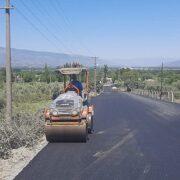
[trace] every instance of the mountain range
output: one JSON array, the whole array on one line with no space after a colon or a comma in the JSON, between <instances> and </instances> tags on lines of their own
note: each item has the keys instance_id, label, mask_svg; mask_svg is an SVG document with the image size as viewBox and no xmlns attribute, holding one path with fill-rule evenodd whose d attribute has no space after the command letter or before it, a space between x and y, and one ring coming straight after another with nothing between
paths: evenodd
<instances>
[{"instance_id":1,"label":"mountain range","mask_svg":"<svg viewBox=\"0 0 180 180\"><path fill-rule=\"evenodd\" d=\"M180 67L180 60L175 60L177 61L170 62L165 64L166 67Z\"/></svg>"},{"instance_id":2,"label":"mountain range","mask_svg":"<svg viewBox=\"0 0 180 180\"><path fill-rule=\"evenodd\" d=\"M93 60L91 57L80 55L72 55L61 53L42 52L36 51L26 50L20 49L16 49L12 48L11 51L11 57L12 67L17 67L36 68L42 68L46 64L50 67L56 67L64 64L68 62L77 62L86 66L90 66L91 64L93 67ZM5 66L5 48L0 47L0 67Z\"/></svg>"},{"instance_id":3,"label":"mountain range","mask_svg":"<svg viewBox=\"0 0 180 180\"><path fill-rule=\"evenodd\" d=\"M68 62L68 63L77 62L84 65L85 66L89 67L93 67L94 65L94 60L89 56L71 54L59 53L45 52L28 50L18 49L12 48L11 51L12 67L37 68L41 68L45 66L46 63L49 67L50 67L54 68L58 66L62 65ZM162 58L151 58L153 59L147 58L137 58L133 60L119 59L109 59L107 60L98 58L97 63L97 65L101 67L105 64L106 64L110 67L140 67L149 67L147 66L160 67L161 63L157 64L157 62L162 62ZM171 67L180 68L180 60L171 58L170 60L169 58L169 62L165 62L164 65L166 67ZM1 47L0 48L0 67L4 67L5 65L5 48ZM156 62L156 65L152 63L151 64L145 63L143 62ZM147 65L146 66L142 65L143 63ZM129 62L129 65L127 65L127 62ZM130 62L134 62L135 63L130 63Z\"/></svg>"}]
</instances>

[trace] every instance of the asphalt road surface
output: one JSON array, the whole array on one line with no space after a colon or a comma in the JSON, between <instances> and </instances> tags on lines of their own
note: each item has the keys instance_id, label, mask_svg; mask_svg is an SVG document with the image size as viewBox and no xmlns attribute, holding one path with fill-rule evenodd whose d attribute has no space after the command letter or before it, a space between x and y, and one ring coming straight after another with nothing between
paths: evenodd
<instances>
[{"instance_id":1,"label":"asphalt road surface","mask_svg":"<svg viewBox=\"0 0 180 180\"><path fill-rule=\"evenodd\" d=\"M51 143L46 146L15 179L18 180L69 180L180 180L180 105L150 99L125 93L112 92L110 89L106 88L103 94L93 99L92 102L95 107L95 130L94 134L90 135L87 143Z\"/></svg>"}]
</instances>

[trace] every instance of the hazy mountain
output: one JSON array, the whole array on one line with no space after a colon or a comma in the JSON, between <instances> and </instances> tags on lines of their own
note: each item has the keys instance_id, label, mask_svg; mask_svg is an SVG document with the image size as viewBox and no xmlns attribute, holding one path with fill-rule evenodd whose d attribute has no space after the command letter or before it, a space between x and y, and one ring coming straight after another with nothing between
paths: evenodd
<instances>
[{"instance_id":1,"label":"hazy mountain","mask_svg":"<svg viewBox=\"0 0 180 180\"><path fill-rule=\"evenodd\" d=\"M93 66L93 60L91 57L80 55L72 55L60 53L42 52L18 49L13 49L13 47L11 52L12 62L12 66L15 67L35 67L39 68L44 67L45 63L46 64L51 67L57 67L57 66L65 64L67 62L78 62L86 66ZM1 67L5 65L5 49L1 47L0 48L0 65Z\"/></svg>"},{"instance_id":2,"label":"hazy mountain","mask_svg":"<svg viewBox=\"0 0 180 180\"><path fill-rule=\"evenodd\" d=\"M175 60L177 61L173 61L165 64L164 66L169 67L175 67L173 68L178 67L180 67L180 60Z\"/></svg>"},{"instance_id":3,"label":"hazy mountain","mask_svg":"<svg viewBox=\"0 0 180 180\"><path fill-rule=\"evenodd\" d=\"M30 67L42 68L46 64L50 67L57 67L57 66L65 64L67 62L78 62L86 66L90 67L94 66L94 61L91 57L87 56L79 55L73 55L61 53L44 52L27 50L19 49L13 49L12 47L12 66L15 67L27 67L32 68ZM160 58L144 58L124 59L104 59L98 58L97 61L97 66L101 66L101 67L105 64L106 64L110 67L150 67L148 66L155 67L160 67L164 59ZM169 67L180 67L180 60L170 58L168 62L164 62L164 66ZM0 67L5 66L5 49L1 47L0 48Z\"/></svg>"}]
</instances>

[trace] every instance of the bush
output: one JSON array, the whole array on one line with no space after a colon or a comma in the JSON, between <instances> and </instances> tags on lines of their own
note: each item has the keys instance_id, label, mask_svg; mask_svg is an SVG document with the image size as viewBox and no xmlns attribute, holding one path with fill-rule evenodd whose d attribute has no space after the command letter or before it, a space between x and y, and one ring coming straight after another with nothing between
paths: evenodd
<instances>
[{"instance_id":1,"label":"bush","mask_svg":"<svg viewBox=\"0 0 180 180\"><path fill-rule=\"evenodd\" d=\"M32 146L36 143L39 138L43 136L44 132L44 119L42 116L42 111L40 111L34 114L23 112L21 113L17 113L13 114L12 122L7 123L6 121L1 122L0 133L0 158L1 158L5 159L10 157L11 153L11 149L15 149L20 147L23 146L28 146L26 147Z\"/></svg>"},{"instance_id":2,"label":"bush","mask_svg":"<svg viewBox=\"0 0 180 180\"><path fill-rule=\"evenodd\" d=\"M4 98L2 97L0 97L0 111L4 108L6 103Z\"/></svg>"},{"instance_id":3,"label":"bush","mask_svg":"<svg viewBox=\"0 0 180 180\"><path fill-rule=\"evenodd\" d=\"M0 111L2 111L2 110L5 106L6 102L5 101L4 91L2 90L0 90Z\"/></svg>"},{"instance_id":4,"label":"bush","mask_svg":"<svg viewBox=\"0 0 180 180\"><path fill-rule=\"evenodd\" d=\"M178 81L173 83L174 87L176 87L178 91L179 89L180 91L180 80L178 80Z\"/></svg>"},{"instance_id":5,"label":"bush","mask_svg":"<svg viewBox=\"0 0 180 180\"><path fill-rule=\"evenodd\" d=\"M13 101L16 102L38 102L43 100L47 100L51 99L54 92L55 91L61 91L63 88L62 84L58 83L60 82L51 83L51 84L36 82L38 83L17 83L13 84Z\"/></svg>"},{"instance_id":6,"label":"bush","mask_svg":"<svg viewBox=\"0 0 180 180\"><path fill-rule=\"evenodd\" d=\"M37 103L51 99L53 93L62 90L63 86L58 83L53 83L49 84L45 83L14 83L12 88L13 96L12 94L13 100L13 111L14 109L12 120L11 122L5 122L5 99L4 92L0 90L0 157L5 159L11 157L11 150L24 146L33 146L44 133L44 120L42 110L38 110L36 113L32 113L32 109L27 107L34 105L33 102L37 102ZM19 106L18 109L15 104ZM25 104L29 105L26 107Z\"/></svg>"}]
</instances>

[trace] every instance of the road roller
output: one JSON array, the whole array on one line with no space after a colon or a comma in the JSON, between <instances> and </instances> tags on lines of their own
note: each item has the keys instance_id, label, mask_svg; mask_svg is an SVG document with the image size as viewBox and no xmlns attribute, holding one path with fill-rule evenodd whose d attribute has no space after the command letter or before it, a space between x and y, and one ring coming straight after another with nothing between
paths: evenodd
<instances>
[{"instance_id":1,"label":"road roller","mask_svg":"<svg viewBox=\"0 0 180 180\"><path fill-rule=\"evenodd\" d=\"M62 93L55 99L53 101L49 108L45 109L44 113L45 121L45 132L46 138L48 142L86 142L88 138L88 134L93 132L93 121L94 111L93 106L89 104L88 99L88 91L89 93L88 84L88 75L89 77L88 69L83 67L74 68L60 68L59 71L64 77L64 92ZM79 89L71 83L66 83L68 75L69 77L69 82L71 82L71 75L77 75L81 77L83 72L85 75L84 79L85 81L83 89L83 92L80 93Z\"/></svg>"}]
</instances>

